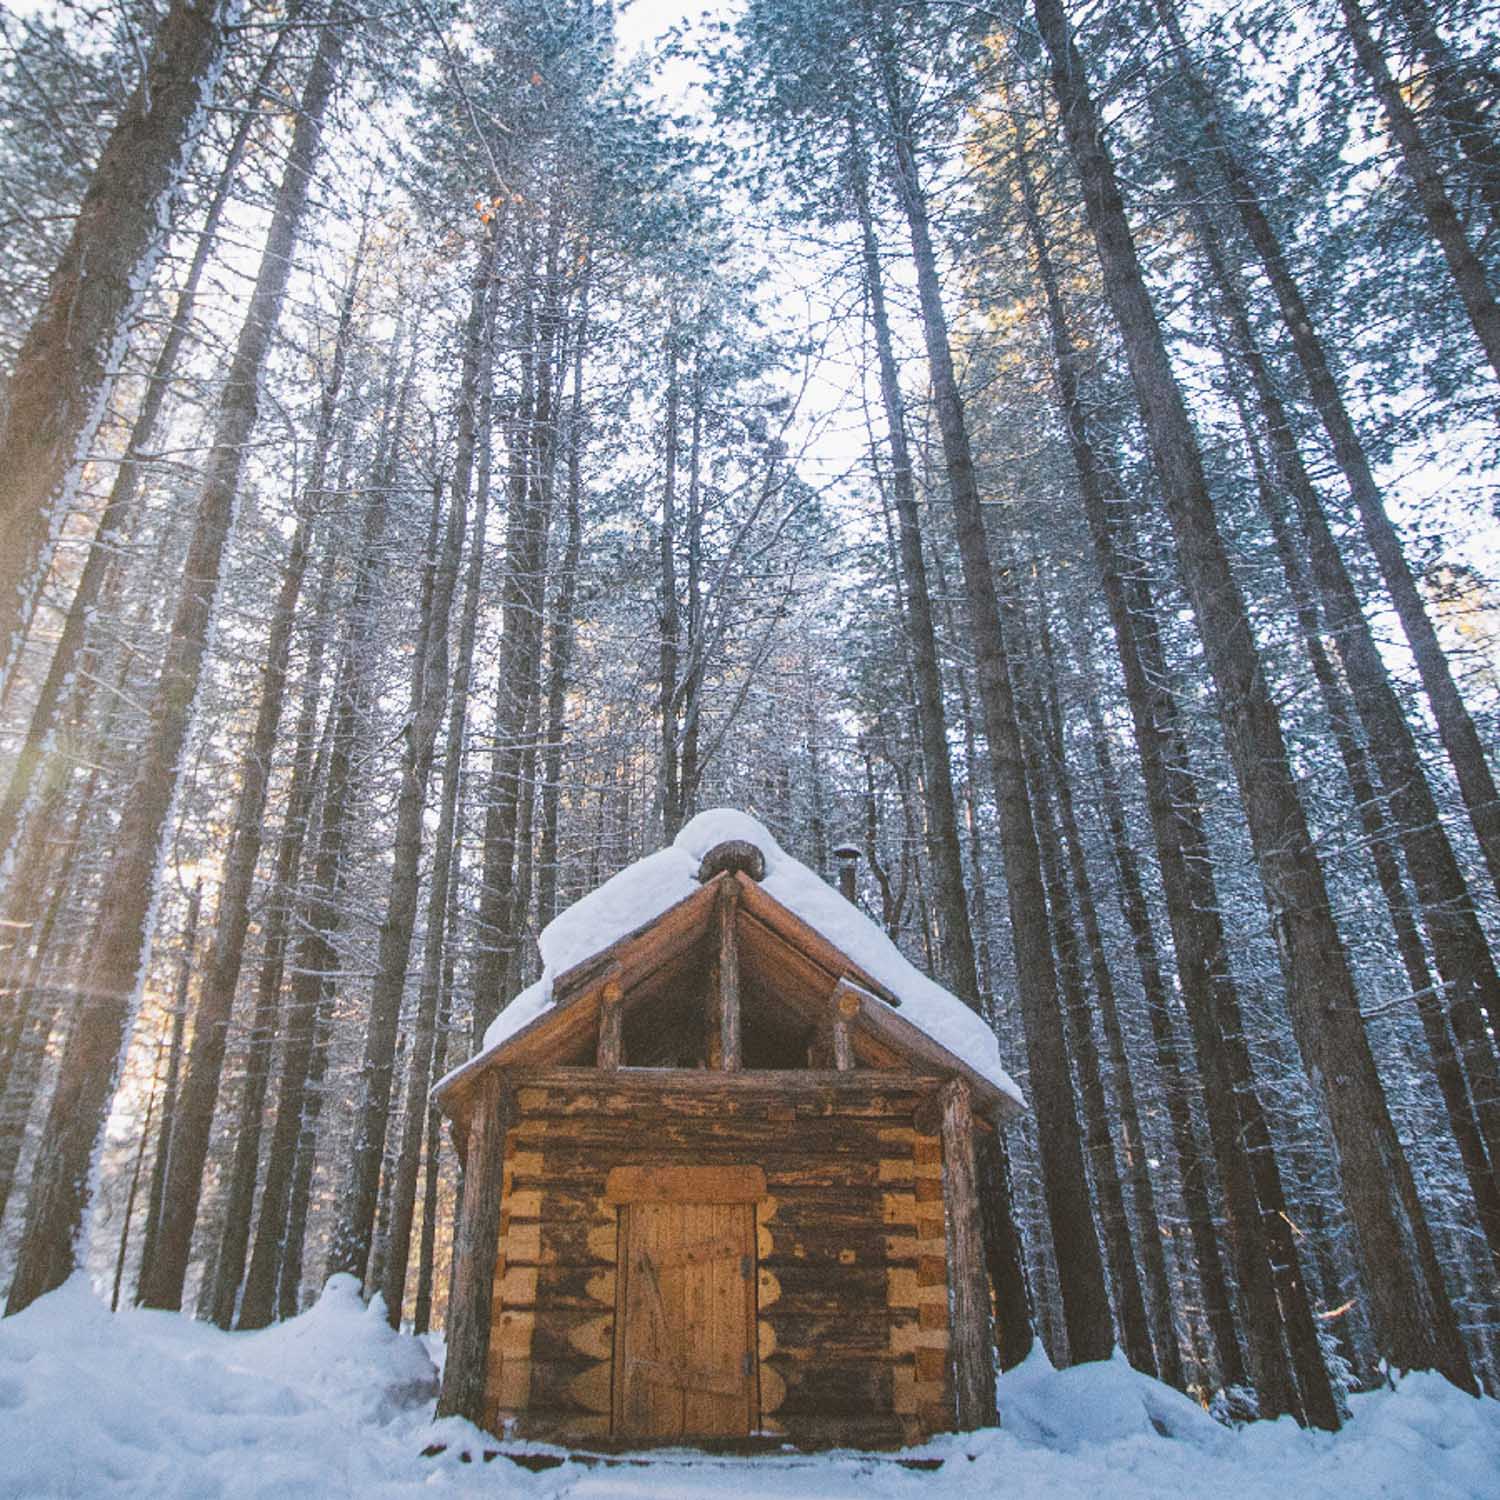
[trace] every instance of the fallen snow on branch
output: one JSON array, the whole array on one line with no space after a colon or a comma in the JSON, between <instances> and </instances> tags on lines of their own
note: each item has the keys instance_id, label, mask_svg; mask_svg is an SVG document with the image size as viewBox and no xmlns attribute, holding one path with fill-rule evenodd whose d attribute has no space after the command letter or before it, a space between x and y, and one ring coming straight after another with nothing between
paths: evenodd
<instances>
[{"instance_id":1,"label":"fallen snow on branch","mask_svg":"<svg viewBox=\"0 0 1500 1500\"><path fill-rule=\"evenodd\" d=\"M913 1472L884 1455L790 1453L755 1459L708 1459L677 1450L645 1466L586 1467L571 1461L535 1474L502 1458L483 1462L498 1441L461 1421L432 1422L436 1371L421 1341L389 1330L379 1302L364 1308L349 1277L335 1277L311 1311L266 1332L226 1334L182 1315L132 1310L111 1316L81 1276L0 1325L0 1496L225 1500L279 1497L505 1496L533 1500L841 1500L1148 1500L1289 1500L1493 1500L1500 1492L1500 1402L1467 1398L1435 1375L1411 1375L1395 1390L1354 1397L1352 1422L1337 1436L1299 1431L1288 1419L1232 1431L1219 1426L1188 1399L1115 1360L1055 1372L1039 1354L1000 1380L1002 1429L941 1438L898 1457L942 1462L934 1469Z\"/></svg>"}]
</instances>

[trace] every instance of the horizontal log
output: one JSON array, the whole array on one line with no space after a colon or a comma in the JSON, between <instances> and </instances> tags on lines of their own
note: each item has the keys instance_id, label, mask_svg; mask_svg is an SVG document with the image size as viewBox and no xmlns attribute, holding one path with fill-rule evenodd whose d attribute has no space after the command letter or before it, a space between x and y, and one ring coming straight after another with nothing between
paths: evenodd
<instances>
[{"instance_id":1,"label":"horizontal log","mask_svg":"<svg viewBox=\"0 0 1500 1500\"><path fill-rule=\"evenodd\" d=\"M885 1269L862 1266L810 1266L792 1263L780 1266L773 1272L765 1267L765 1274L773 1274L780 1293L774 1303L763 1306L761 1315L772 1319L791 1314L827 1314L842 1313L849 1316L878 1315L888 1306L887 1285L889 1276Z\"/></svg>"},{"instance_id":2,"label":"horizontal log","mask_svg":"<svg viewBox=\"0 0 1500 1500\"><path fill-rule=\"evenodd\" d=\"M775 1115L769 1109L758 1115L647 1115L622 1119L614 1115L534 1116L519 1121L514 1129L522 1159L558 1149L603 1151L622 1155L648 1148L653 1160L657 1153L707 1149L719 1153L770 1149L789 1158L827 1156L857 1158L911 1156L910 1135L903 1141L888 1139L886 1120L860 1116L800 1116L793 1111ZM788 1132L788 1124L796 1124L796 1132Z\"/></svg>"},{"instance_id":3,"label":"horizontal log","mask_svg":"<svg viewBox=\"0 0 1500 1500\"><path fill-rule=\"evenodd\" d=\"M653 1164L644 1166L617 1166L609 1170L605 1193L606 1201L614 1204L637 1202L711 1204L733 1204L754 1203L766 1196L766 1173L758 1166L730 1165L697 1166ZM547 1164L549 1171L552 1165L550 1155Z\"/></svg>"},{"instance_id":4,"label":"horizontal log","mask_svg":"<svg viewBox=\"0 0 1500 1500\"><path fill-rule=\"evenodd\" d=\"M565 1221L601 1225L614 1221L614 1214L602 1201L603 1182L598 1183L598 1191L550 1182L544 1175L518 1178L512 1190L506 1197L503 1210L512 1222L524 1220Z\"/></svg>"},{"instance_id":5,"label":"horizontal log","mask_svg":"<svg viewBox=\"0 0 1500 1500\"><path fill-rule=\"evenodd\" d=\"M614 1270L608 1267L543 1265L509 1268L502 1289L503 1306L514 1309L536 1308L539 1320L543 1309L614 1310Z\"/></svg>"},{"instance_id":6,"label":"horizontal log","mask_svg":"<svg viewBox=\"0 0 1500 1500\"><path fill-rule=\"evenodd\" d=\"M873 1190L847 1190L840 1194L828 1189L825 1196L816 1191L800 1190L775 1195L776 1213L768 1222L776 1224L778 1228L804 1229L809 1232L822 1229L838 1232L884 1227L888 1233L890 1223L886 1211L886 1199L892 1195Z\"/></svg>"},{"instance_id":7,"label":"horizontal log","mask_svg":"<svg viewBox=\"0 0 1500 1500\"><path fill-rule=\"evenodd\" d=\"M602 1413L609 1412L611 1372L609 1362L576 1358L544 1359L533 1356L531 1377L531 1406L542 1409Z\"/></svg>"},{"instance_id":8,"label":"horizontal log","mask_svg":"<svg viewBox=\"0 0 1500 1500\"><path fill-rule=\"evenodd\" d=\"M553 1361L598 1361L612 1358L615 1314L598 1310L549 1307L535 1312L527 1353L535 1359Z\"/></svg>"},{"instance_id":9,"label":"horizontal log","mask_svg":"<svg viewBox=\"0 0 1500 1500\"><path fill-rule=\"evenodd\" d=\"M611 1266L616 1263L618 1244L618 1227L613 1221L605 1222L543 1220L534 1222L540 1234L536 1263L575 1266Z\"/></svg>"},{"instance_id":10,"label":"horizontal log","mask_svg":"<svg viewBox=\"0 0 1500 1500\"><path fill-rule=\"evenodd\" d=\"M800 1362L778 1354L763 1363L773 1368L786 1388L775 1414L783 1423L799 1415L822 1416L860 1416L894 1414L894 1369L889 1363L865 1359L836 1359L813 1363Z\"/></svg>"},{"instance_id":11,"label":"horizontal log","mask_svg":"<svg viewBox=\"0 0 1500 1500\"><path fill-rule=\"evenodd\" d=\"M916 1136L909 1119L854 1113L823 1113L799 1108L795 1102L779 1104L758 1095L730 1097L719 1110L697 1095L683 1096L685 1103L694 1104L694 1112L671 1114L653 1109L658 1096L640 1096L640 1109L624 1119L608 1111L546 1114L534 1112L515 1121L516 1139L532 1151L552 1140L616 1143L623 1138L650 1137L661 1131L674 1139L694 1131L707 1140L772 1139L792 1120L835 1148L840 1141L861 1149L877 1139L888 1152L895 1147L910 1153ZM800 1142L786 1144L801 1150Z\"/></svg>"},{"instance_id":12,"label":"horizontal log","mask_svg":"<svg viewBox=\"0 0 1500 1500\"><path fill-rule=\"evenodd\" d=\"M848 1104L895 1098L914 1104L943 1087L944 1078L910 1071L855 1070L743 1070L734 1074L695 1069L625 1068L607 1074L587 1067L515 1068L511 1070L518 1090L540 1090L567 1100L587 1103L589 1098L682 1099L709 1097L728 1101L759 1096L771 1104L827 1099ZM540 1100L520 1098L522 1112L538 1113Z\"/></svg>"},{"instance_id":13,"label":"horizontal log","mask_svg":"<svg viewBox=\"0 0 1500 1500\"><path fill-rule=\"evenodd\" d=\"M808 1229L873 1227L882 1224L916 1225L917 1207L911 1185L816 1185L786 1183L770 1188L757 1213L758 1221ZM527 1221L576 1223L600 1231L615 1221L616 1207L603 1201L603 1182L583 1180L573 1183L562 1177L552 1180L540 1177L523 1179L506 1199L502 1225L513 1232Z\"/></svg>"},{"instance_id":14,"label":"horizontal log","mask_svg":"<svg viewBox=\"0 0 1500 1500\"><path fill-rule=\"evenodd\" d=\"M893 1236L886 1225L878 1223L867 1223L852 1227L834 1228L825 1224L800 1225L774 1220L760 1227L760 1256L762 1263L775 1268L787 1262L827 1268L852 1265L882 1268L893 1263L915 1265L917 1253L915 1238Z\"/></svg>"},{"instance_id":15,"label":"horizontal log","mask_svg":"<svg viewBox=\"0 0 1500 1500\"><path fill-rule=\"evenodd\" d=\"M566 1410L531 1408L516 1415L511 1432L512 1437L531 1441L553 1443L563 1446L607 1441L611 1431L611 1418L606 1414L588 1413L575 1408Z\"/></svg>"},{"instance_id":16,"label":"horizontal log","mask_svg":"<svg viewBox=\"0 0 1500 1500\"><path fill-rule=\"evenodd\" d=\"M657 1170L709 1170L722 1173L759 1172L766 1186L753 1197L805 1188L870 1188L898 1184L910 1188L915 1180L911 1163L870 1154L768 1151L762 1143L701 1142L698 1147L686 1139L651 1149L642 1142L613 1151L602 1146L548 1143L541 1152L527 1152L536 1162L511 1174L511 1187L546 1187L553 1184L584 1190L595 1183L601 1196L608 1197L607 1180L612 1172L653 1172ZM708 1198L682 1201L709 1203Z\"/></svg>"},{"instance_id":17,"label":"horizontal log","mask_svg":"<svg viewBox=\"0 0 1500 1500\"><path fill-rule=\"evenodd\" d=\"M870 1360L880 1363L899 1363L905 1355L892 1349L891 1317L883 1311L791 1312L778 1307L766 1310L763 1319L773 1330L775 1344L768 1356L789 1359L802 1363L823 1361Z\"/></svg>"},{"instance_id":18,"label":"horizontal log","mask_svg":"<svg viewBox=\"0 0 1500 1500\"><path fill-rule=\"evenodd\" d=\"M863 1449L886 1449L906 1446L919 1435L914 1424L906 1424L899 1416L854 1414L830 1416L813 1413L792 1412L783 1419L780 1413L772 1420L775 1430L795 1446L811 1449L850 1448Z\"/></svg>"}]
</instances>

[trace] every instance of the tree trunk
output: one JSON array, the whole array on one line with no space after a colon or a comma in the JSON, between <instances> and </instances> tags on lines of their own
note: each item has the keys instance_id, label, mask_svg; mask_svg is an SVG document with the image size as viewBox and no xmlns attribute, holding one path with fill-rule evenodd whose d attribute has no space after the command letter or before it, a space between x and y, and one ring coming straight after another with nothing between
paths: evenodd
<instances>
[{"instance_id":1,"label":"tree trunk","mask_svg":"<svg viewBox=\"0 0 1500 1500\"><path fill-rule=\"evenodd\" d=\"M167 1073L163 1090L157 1149L154 1158L148 1197L148 1209L137 1281L136 1302L141 1303L141 1289L160 1250L160 1237L178 1101L178 1089L191 983L196 961L197 932L201 907L202 885L201 876L193 889L185 921L173 1011ZM201 1015L195 1015L194 1036L201 1022Z\"/></svg>"},{"instance_id":2,"label":"tree trunk","mask_svg":"<svg viewBox=\"0 0 1500 1500\"><path fill-rule=\"evenodd\" d=\"M474 976L473 1043L476 1051L488 1024L507 1000L516 940L514 918L517 829L526 752L526 727L538 694L542 621L545 607L544 579L555 440L553 359L562 323L557 273L562 209L555 203L550 215L545 259L546 271L540 316L533 314L532 253L523 256L527 269L520 356L522 383L512 453L506 572L502 593L502 636L499 654L499 688L484 834L485 852L479 919L480 948Z\"/></svg>"},{"instance_id":3,"label":"tree trunk","mask_svg":"<svg viewBox=\"0 0 1500 1500\"><path fill-rule=\"evenodd\" d=\"M1491 219L1492 232L1500 229L1500 139L1489 127L1470 92L1473 85L1466 62L1454 54L1438 30L1429 6L1422 0L1397 0L1397 7L1428 68L1423 80L1431 87L1436 105L1470 168Z\"/></svg>"},{"instance_id":4,"label":"tree trunk","mask_svg":"<svg viewBox=\"0 0 1500 1500\"><path fill-rule=\"evenodd\" d=\"M566 693L570 675L575 636L573 620L582 543L583 368L588 321L589 269L585 266L579 308L574 321L572 387L568 424L567 487L567 529L548 653L547 725L541 790L542 830L538 856L537 929L543 930L556 914L559 867L559 814L564 737L566 733Z\"/></svg>"},{"instance_id":5,"label":"tree trunk","mask_svg":"<svg viewBox=\"0 0 1500 1500\"><path fill-rule=\"evenodd\" d=\"M962 566L1004 858L1019 993L1047 1203L1072 1361L1106 1359L1114 1345L1107 1288L1088 1192L1051 950L1040 862L1004 638L965 418L954 369L935 255L893 58L876 43L893 153L893 184L908 222L920 296L922 321Z\"/></svg>"},{"instance_id":6,"label":"tree trunk","mask_svg":"<svg viewBox=\"0 0 1500 1500\"><path fill-rule=\"evenodd\" d=\"M1273 455L1275 484L1253 451L1262 502L1298 610L1304 640L1324 697L1392 918L1392 925L1479 1215L1493 1252L1500 1227L1500 1199L1493 1168L1500 1142L1500 1078L1480 1007L1500 1021L1500 981L1466 883L1440 818L1413 738L1334 541L1270 372L1256 344L1243 298L1231 275L1212 221L1201 209L1194 217L1212 279L1228 319L1236 353L1250 374ZM1356 712L1391 796L1391 807L1475 1094L1471 1106L1388 838L1366 753L1354 737ZM1319 602L1351 686L1347 695L1322 645ZM1293 496L1303 521L1304 537L1295 537L1283 512L1283 494ZM1179 184L1187 200L1197 200L1197 185L1185 163L1179 166ZM1301 553L1310 553L1313 578L1308 580Z\"/></svg>"},{"instance_id":7,"label":"tree trunk","mask_svg":"<svg viewBox=\"0 0 1500 1500\"><path fill-rule=\"evenodd\" d=\"M1243 1385L1245 1377L1228 1285L1214 1228L1208 1178L1210 1166L1199 1145L1189 1105L1189 1082L1182 1070L1175 1031L1168 1006L1167 990L1136 856L1127 833L1119 786L1096 696L1090 695L1085 700L1093 749L1098 770L1114 865L1119 879L1121 909L1132 938L1177 1160L1178 1173L1208 1326L1215 1345L1220 1374L1225 1386Z\"/></svg>"},{"instance_id":8,"label":"tree trunk","mask_svg":"<svg viewBox=\"0 0 1500 1500\"><path fill-rule=\"evenodd\" d=\"M1043 605L1038 604L1042 616L1039 637L1043 666L1042 740L1050 772L1075 907L1089 959L1089 970L1108 1052L1126 1169L1134 1208L1142 1262L1150 1292L1151 1338L1159 1377L1180 1390L1185 1386L1161 1225L1158 1218L1145 1141L1111 973L1107 961L1075 809L1052 651Z\"/></svg>"},{"instance_id":9,"label":"tree trunk","mask_svg":"<svg viewBox=\"0 0 1500 1500\"><path fill-rule=\"evenodd\" d=\"M330 542L322 568L303 683L284 817L264 928L262 953L246 1053L229 1188L225 1193L223 1229L213 1263L213 1277L206 1315L221 1328L232 1328L249 1244L265 1104L286 955L290 938L297 880L321 769L316 763L318 709L321 693L331 590L338 557L337 548Z\"/></svg>"},{"instance_id":10,"label":"tree trunk","mask_svg":"<svg viewBox=\"0 0 1500 1500\"><path fill-rule=\"evenodd\" d=\"M683 823L683 811L679 766L680 746L678 683L681 626L676 576L676 484L680 438L679 338L681 329L674 293L669 308L665 341L666 377L662 519L658 544L660 568L660 635L658 700L663 844L672 842Z\"/></svg>"},{"instance_id":11,"label":"tree trunk","mask_svg":"<svg viewBox=\"0 0 1500 1500\"><path fill-rule=\"evenodd\" d=\"M1496 376L1500 380L1500 310L1482 262L1469 242L1461 220L1444 184L1441 169L1397 80L1393 77L1358 0L1339 0L1354 52L1377 97L1432 236L1442 252L1478 342Z\"/></svg>"},{"instance_id":12,"label":"tree trunk","mask_svg":"<svg viewBox=\"0 0 1500 1500\"><path fill-rule=\"evenodd\" d=\"M341 307L331 371L322 395L310 475L270 620L257 717L239 772L239 791L209 967L202 988L167 1185L160 1245L147 1269L138 1298L143 1306L179 1309L200 1197L202 1177L250 918L250 901L261 850L266 800L282 712L295 617L311 547L314 518L322 502L338 398L345 366L364 246L362 239L352 264Z\"/></svg>"},{"instance_id":13,"label":"tree trunk","mask_svg":"<svg viewBox=\"0 0 1500 1500\"><path fill-rule=\"evenodd\" d=\"M427 1091L428 1099L423 1176L423 1202L418 1275L413 1314L413 1333L419 1336L429 1331L435 1269L442 1123L440 1111L431 1101L432 1091L445 1070L449 1036L460 908L459 898L461 846L456 838L452 849L445 928L449 938L439 981L435 1036ZM462 828L463 792L460 778L459 806L455 816L455 828Z\"/></svg>"},{"instance_id":14,"label":"tree trunk","mask_svg":"<svg viewBox=\"0 0 1500 1500\"><path fill-rule=\"evenodd\" d=\"M1274 1416L1292 1409L1295 1399L1280 1342L1277 1313L1261 1219L1241 1141L1239 1121L1223 1037L1217 1019L1215 989L1228 984L1226 952L1217 916L1219 903L1195 901L1193 874L1184 846L1177 797L1197 797L1190 776L1180 776L1174 793L1169 774L1171 757L1166 729L1176 718L1160 672L1153 678L1141 660L1140 638L1152 607L1139 582L1134 601L1127 598L1109 514L1111 506L1123 513L1124 499L1109 467L1098 459L1090 436L1079 387L1078 358L1068 330L1055 270L1023 151L1016 158L1023 209L1046 305L1054 359L1054 379L1121 663L1144 778L1184 1002L1190 1019L1212 1142L1220 1176L1250 1355L1250 1372L1263 1415ZM1237 1335L1226 1305L1213 1298L1209 1308L1226 1386L1240 1385L1245 1380ZM1170 1035L1170 1019L1163 1014L1152 1019L1159 1049Z\"/></svg>"},{"instance_id":15,"label":"tree trunk","mask_svg":"<svg viewBox=\"0 0 1500 1500\"><path fill-rule=\"evenodd\" d=\"M106 748L113 738L123 689L135 654L127 647L108 698L109 705L83 759L93 767L79 795L73 816L52 869L46 869L51 843L45 834L62 816L65 780L52 782L23 838L9 885L5 918L9 931L29 937L29 955L17 938L7 959L4 994L13 1008L13 1030L0 1083L0 1219L8 1204L49 1041L59 1015L72 1010L77 994L71 971L83 946L80 934L69 932L63 955L52 951L58 922L66 907L83 853L83 837L91 815L98 813L96 800ZM52 982L50 973L69 974L69 983Z\"/></svg>"},{"instance_id":16,"label":"tree trunk","mask_svg":"<svg viewBox=\"0 0 1500 1500\"><path fill-rule=\"evenodd\" d=\"M442 552L431 560L431 592L424 605L419 658L415 666L392 845L392 869L370 1003L370 1016L360 1074L360 1095L352 1154L328 1261L328 1275L345 1272L365 1281L388 1129L395 1049L421 881L422 823L434 750L446 700L449 622L468 517L481 373L487 373L487 307L497 236L489 233L475 276L465 338L453 480ZM432 533L435 539L441 488L434 488ZM425 1060L413 1073L425 1072Z\"/></svg>"},{"instance_id":17,"label":"tree trunk","mask_svg":"<svg viewBox=\"0 0 1500 1500\"><path fill-rule=\"evenodd\" d=\"M1360 515L1366 539L1375 556L1413 655L1446 751L1453 766L1493 882L1500 892L1500 798L1479 735L1461 696L1394 527L1308 309L1249 174L1224 139L1214 101L1191 66L1186 44L1170 0L1155 1L1177 59L1179 74L1190 95L1198 122L1275 296L1314 404ZM1393 792L1400 783L1386 780Z\"/></svg>"},{"instance_id":18,"label":"tree trunk","mask_svg":"<svg viewBox=\"0 0 1500 1500\"><path fill-rule=\"evenodd\" d=\"M1048 776L1043 757L1038 708L1034 701L1027 712L1029 749L1028 766L1042 864L1070 1052L1076 1068L1086 1147L1124 1352L1133 1367L1154 1377L1158 1372L1109 1121L1109 1110L1080 960L1078 936L1065 877L1055 798L1055 776Z\"/></svg>"},{"instance_id":19,"label":"tree trunk","mask_svg":"<svg viewBox=\"0 0 1500 1500\"><path fill-rule=\"evenodd\" d=\"M1217 692L1227 748L1236 775L1286 980L1287 999L1304 1064L1329 1116L1383 1352L1400 1368L1437 1368L1464 1389L1474 1389L1474 1378L1435 1262L1425 1219L1407 1191L1411 1171L1396 1137L1360 1015L1359 1004L1283 743L1278 715L1263 675L1250 623L1219 532L1196 438L1156 320L1084 70L1058 0L1033 0L1104 276L1105 289L1122 337L1177 546L1178 558Z\"/></svg>"},{"instance_id":20,"label":"tree trunk","mask_svg":"<svg viewBox=\"0 0 1500 1500\"><path fill-rule=\"evenodd\" d=\"M46 675L31 710L24 741L17 753L0 807L0 861L11 848L26 803L56 727L56 713L67 685L79 676L79 658L88 637L89 626L108 579L120 561L117 551L140 491L143 456L150 448L192 317L197 288L217 240L218 224L238 174L252 128L258 117L253 107L246 107L235 133L197 240L192 261L176 297L168 330L156 359L106 503L102 511ZM289 30L284 25L275 38L250 93L252 103L262 97ZM0 695L7 694L15 679L12 673L0 687Z\"/></svg>"},{"instance_id":21,"label":"tree trunk","mask_svg":"<svg viewBox=\"0 0 1500 1500\"><path fill-rule=\"evenodd\" d=\"M436 831L421 980L404 1104L401 1144L394 1175L391 1234L382 1286L391 1327L399 1327L410 1255L410 1242L424 1129L428 1137L429 1171L435 1193L438 1120L427 1102L443 1052L438 1036L443 1024L439 1014L445 991L445 956L455 939L458 819L468 701L483 577L484 546L491 479L492 360L497 296L490 285L485 308L483 361L478 378L478 466L474 519L455 672L448 703L448 721L438 827ZM429 1256L430 1209L424 1200L423 1246Z\"/></svg>"},{"instance_id":22,"label":"tree trunk","mask_svg":"<svg viewBox=\"0 0 1500 1500\"><path fill-rule=\"evenodd\" d=\"M139 1188L145 1151L151 1132L151 1126L157 1098L157 1077L153 1072L130 1179L122 1221L114 1270L110 1306L111 1313L117 1311L128 1249L129 1235ZM160 1047L157 1057L157 1067L160 1063Z\"/></svg>"},{"instance_id":23,"label":"tree trunk","mask_svg":"<svg viewBox=\"0 0 1500 1500\"><path fill-rule=\"evenodd\" d=\"M288 1192L286 1222L276 1274L275 1320L283 1321L299 1313L306 1228L310 1207L312 1178L315 1164L332 1027L335 990L331 984L321 997L315 1018L305 1085L302 1094L295 1151Z\"/></svg>"},{"instance_id":24,"label":"tree trunk","mask_svg":"<svg viewBox=\"0 0 1500 1500\"><path fill-rule=\"evenodd\" d=\"M233 526L243 458L257 417L262 366L274 335L320 141L322 113L332 90L344 38L341 26L324 29L304 94L251 301L220 401L216 431L185 568L184 581L151 714L151 727L138 778L126 798L116 838L116 855L104 880L82 1002L65 1050L40 1155L7 1311L12 1314L66 1279L82 1246L80 1231L90 1193L91 1157L104 1123L136 1005L139 979L150 942L150 916L159 850L167 828L219 588L223 553Z\"/></svg>"},{"instance_id":25,"label":"tree trunk","mask_svg":"<svg viewBox=\"0 0 1500 1500\"><path fill-rule=\"evenodd\" d=\"M864 276L879 363L882 400L891 458L891 488L897 513L906 631L916 691L916 717L923 757L927 841L944 974L949 985L974 1011L984 1013L964 882L935 631L920 532L913 469L876 240L869 204L862 147L851 129L850 183L861 227ZM982 1144L976 1163L984 1222L985 1255L995 1297L1002 1368L1011 1369L1028 1355L1033 1341L1030 1300L1010 1198L1009 1175L1004 1143Z\"/></svg>"},{"instance_id":26,"label":"tree trunk","mask_svg":"<svg viewBox=\"0 0 1500 1500\"><path fill-rule=\"evenodd\" d=\"M398 398L393 395L402 331L398 326L392 350L387 393L387 419L374 484L365 513L348 629L329 713L327 767L313 874L304 904L283 1034L278 1100L254 1242L236 1327L263 1328L275 1317L279 1276L293 1191L293 1179L319 1015L336 982L340 959L334 942L341 922L340 899L345 878L344 849L356 791L352 783L353 762L369 696L369 648L374 629L377 597L384 570L384 538L415 358L413 349Z\"/></svg>"},{"instance_id":27,"label":"tree trunk","mask_svg":"<svg viewBox=\"0 0 1500 1500\"><path fill-rule=\"evenodd\" d=\"M149 284L170 220L170 207L183 179L217 81L227 28L227 0L173 0L156 31L144 76L104 146L43 302L20 350L7 390L8 406L0 432L0 528L7 542L0 550L0 672L7 676L50 561L54 541L73 503L81 471L103 417L110 379Z\"/></svg>"}]
</instances>

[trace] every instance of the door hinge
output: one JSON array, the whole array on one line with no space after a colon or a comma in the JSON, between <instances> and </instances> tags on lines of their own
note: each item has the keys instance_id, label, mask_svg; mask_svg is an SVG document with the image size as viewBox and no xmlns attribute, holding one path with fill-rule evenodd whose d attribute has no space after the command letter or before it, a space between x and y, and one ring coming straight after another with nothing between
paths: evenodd
<instances>
[{"instance_id":1,"label":"door hinge","mask_svg":"<svg viewBox=\"0 0 1500 1500\"><path fill-rule=\"evenodd\" d=\"M753 1267L753 1261L751 1256L747 1254L741 1257L740 1266L740 1273L743 1280L749 1280L751 1276Z\"/></svg>"}]
</instances>

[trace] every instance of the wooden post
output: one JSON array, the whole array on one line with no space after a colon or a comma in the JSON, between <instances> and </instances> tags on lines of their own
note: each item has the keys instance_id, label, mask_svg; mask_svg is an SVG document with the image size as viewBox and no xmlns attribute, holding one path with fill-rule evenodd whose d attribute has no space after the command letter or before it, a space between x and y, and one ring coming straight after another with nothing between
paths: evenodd
<instances>
[{"instance_id":1,"label":"wooden post","mask_svg":"<svg viewBox=\"0 0 1500 1500\"><path fill-rule=\"evenodd\" d=\"M834 1015L831 1027L832 1048L834 1067L840 1071L850 1070L856 1066L852 1040L852 1023L860 1012L862 1003L859 994L841 983L834 996Z\"/></svg>"},{"instance_id":2,"label":"wooden post","mask_svg":"<svg viewBox=\"0 0 1500 1500\"><path fill-rule=\"evenodd\" d=\"M618 980L611 979L605 982L600 991L600 1025L596 1055L596 1066L603 1070L614 1070L621 1066L623 1058L623 1033L622 986Z\"/></svg>"},{"instance_id":3,"label":"wooden post","mask_svg":"<svg viewBox=\"0 0 1500 1500\"><path fill-rule=\"evenodd\" d=\"M977 1188L974 1145L974 1123L968 1084L957 1078L946 1086L942 1093L941 1128L952 1317L951 1348L957 1429L968 1430L994 1425L997 1420L990 1307Z\"/></svg>"},{"instance_id":4,"label":"wooden post","mask_svg":"<svg viewBox=\"0 0 1500 1500\"><path fill-rule=\"evenodd\" d=\"M505 1139L514 1112L514 1096L503 1070L493 1070L479 1081L470 1114L461 1204L446 1325L447 1357L436 1415L458 1415L480 1425L485 1417L484 1405L491 1326L491 1310L498 1245Z\"/></svg>"},{"instance_id":5,"label":"wooden post","mask_svg":"<svg viewBox=\"0 0 1500 1500\"><path fill-rule=\"evenodd\" d=\"M740 972L736 923L738 887L733 874L722 877L716 909L718 940L717 957L709 990L706 1019L706 1052L709 1067L738 1072L741 1068Z\"/></svg>"}]
</instances>

